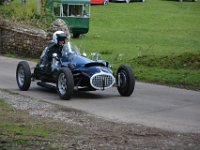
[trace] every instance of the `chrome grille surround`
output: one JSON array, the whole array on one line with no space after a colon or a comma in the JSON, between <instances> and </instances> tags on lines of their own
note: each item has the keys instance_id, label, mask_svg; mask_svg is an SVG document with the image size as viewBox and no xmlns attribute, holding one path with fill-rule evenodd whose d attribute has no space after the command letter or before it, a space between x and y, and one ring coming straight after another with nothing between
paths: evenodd
<instances>
[{"instance_id":1,"label":"chrome grille surround","mask_svg":"<svg viewBox=\"0 0 200 150\"><path fill-rule=\"evenodd\" d=\"M115 82L115 79L113 75L109 73L101 72L99 73L97 73L93 75L90 79L90 83L93 88L100 90L104 90L109 88L112 87Z\"/></svg>"}]
</instances>

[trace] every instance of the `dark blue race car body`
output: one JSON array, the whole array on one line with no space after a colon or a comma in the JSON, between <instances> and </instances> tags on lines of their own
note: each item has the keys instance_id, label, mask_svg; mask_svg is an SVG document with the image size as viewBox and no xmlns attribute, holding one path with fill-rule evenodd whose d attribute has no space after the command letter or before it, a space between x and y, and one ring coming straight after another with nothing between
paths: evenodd
<instances>
[{"instance_id":1,"label":"dark blue race car body","mask_svg":"<svg viewBox=\"0 0 200 150\"><path fill-rule=\"evenodd\" d=\"M52 87L52 83L54 84L61 99L70 99L72 95L74 89L87 91L104 90L108 89L114 85L116 85L119 92L122 96L130 96L134 89L135 83L135 79L132 69L127 65L121 65L115 74L113 72L108 62L103 60L95 60L89 59L81 55L77 47L69 43L63 46L62 55L59 59L56 54L54 54L52 62L47 62L47 56L48 48L45 49L41 58L40 62L36 66L33 73L31 73L31 77L33 81L38 81L38 85L46 87ZM21 90L28 90L29 86L30 86L29 82L30 78L26 84L26 73L29 76L30 73L28 64L24 62L20 62L17 68L16 77L18 85Z\"/></svg>"}]
</instances>

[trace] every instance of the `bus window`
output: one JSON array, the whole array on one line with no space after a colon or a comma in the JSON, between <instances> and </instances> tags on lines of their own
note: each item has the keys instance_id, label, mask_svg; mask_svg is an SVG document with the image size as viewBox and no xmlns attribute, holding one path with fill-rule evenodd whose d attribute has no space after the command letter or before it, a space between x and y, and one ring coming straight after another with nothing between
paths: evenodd
<instances>
[{"instance_id":1,"label":"bus window","mask_svg":"<svg viewBox=\"0 0 200 150\"><path fill-rule=\"evenodd\" d=\"M64 17L70 16L71 17L75 16L80 17L89 17L90 11L89 5L78 5L66 4L54 3L53 6L54 14L55 16Z\"/></svg>"},{"instance_id":2,"label":"bus window","mask_svg":"<svg viewBox=\"0 0 200 150\"><path fill-rule=\"evenodd\" d=\"M90 12L90 8L89 5L84 5L83 8L83 16L85 17L89 17Z\"/></svg>"},{"instance_id":3,"label":"bus window","mask_svg":"<svg viewBox=\"0 0 200 150\"><path fill-rule=\"evenodd\" d=\"M69 12L68 13L69 8L68 10L68 4L63 4L63 16L68 16Z\"/></svg>"},{"instance_id":4,"label":"bus window","mask_svg":"<svg viewBox=\"0 0 200 150\"><path fill-rule=\"evenodd\" d=\"M82 8L83 8L82 5L69 5L69 16L82 16L82 11L83 13Z\"/></svg>"}]
</instances>

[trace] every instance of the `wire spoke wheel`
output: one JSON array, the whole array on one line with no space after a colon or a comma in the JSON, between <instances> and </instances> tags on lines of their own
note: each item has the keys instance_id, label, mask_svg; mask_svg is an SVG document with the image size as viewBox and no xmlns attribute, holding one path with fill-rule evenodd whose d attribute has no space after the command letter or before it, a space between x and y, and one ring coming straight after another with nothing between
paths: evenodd
<instances>
[{"instance_id":1,"label":"wire spoke wheel","mask_svg":"<svg viewBox=\"0 0 200 150\"><path fill-rule=\"evenodd\" d=\"M121 88L125 88L127 84L127 76L125 71L124 73L123 69L121 73L120 71L120 86Z\"/></svg>"},{"instance_id":2,"label":"wire spoke wheel","mask_svg":"<svg viewBox=\"0 0 200 150\"><path fill-rule=\"evenodd\" d=\"M58 74L57 79L57 89L58 95L59 95L61 99L68 100L70 99L73 93L74 87L74 83L73 76L70 69L66 67L62 68L61 68Z\"/></svg>"},{"instance_id":3,"label":"wire spoke wheel","mask_svg":"<svg viewBox=\"0 0 200 150\"><path fill-rule=\"evenodd\" d=\"M62 95L66 93L67 87L66 81L67 81L64 73L61 73L58 78L58 89L59 91Z\"/></svg>"}]
</instances>

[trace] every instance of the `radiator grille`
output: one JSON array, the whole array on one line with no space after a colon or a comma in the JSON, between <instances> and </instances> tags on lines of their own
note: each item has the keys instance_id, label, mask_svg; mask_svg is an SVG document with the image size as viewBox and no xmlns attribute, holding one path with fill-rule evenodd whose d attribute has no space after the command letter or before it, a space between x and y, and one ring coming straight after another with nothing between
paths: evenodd
<instances>
[{"instance_id":1,"label":"radiator grille","mask_svg":"<svg viewBox=\"0 0 200 150\"><path fill-rule=\"evenodd\" d=\"M109 88L115 83L115 79L112 74L104 73L97 73L99 74L95 74L91 77L90 82L92 86L96 89L100 89L103 90Z\"/></svg>"}]
</instances>

